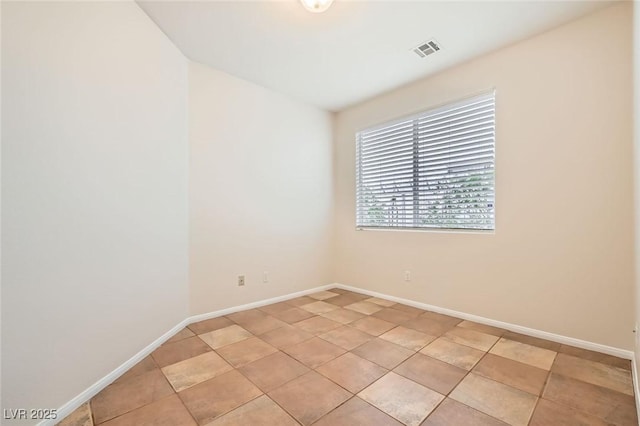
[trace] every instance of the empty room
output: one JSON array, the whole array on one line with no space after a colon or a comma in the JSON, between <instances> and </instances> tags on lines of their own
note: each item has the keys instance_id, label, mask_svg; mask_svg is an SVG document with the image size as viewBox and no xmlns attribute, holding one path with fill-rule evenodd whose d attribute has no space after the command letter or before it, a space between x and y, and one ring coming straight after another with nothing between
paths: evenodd
<instances>
[{"instance_id":1,"label":"empty room","mask_svg":"<svg viewBox=\"0 0 640 426\"><path fill-rule=\"evenodd\" d=\"M292 426L506 426L638 425L640 322L640 4L632 1L384 1L320 0L209 1L53 1L0 1L1 230L0 424L56 426L219 426L223 425Z\"/></svg>"}]
</instances>

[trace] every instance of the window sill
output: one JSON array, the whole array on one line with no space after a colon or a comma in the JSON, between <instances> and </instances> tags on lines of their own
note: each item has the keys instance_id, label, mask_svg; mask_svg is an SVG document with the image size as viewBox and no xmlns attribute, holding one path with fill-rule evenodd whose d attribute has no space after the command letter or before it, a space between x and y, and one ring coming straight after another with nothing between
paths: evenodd
<instances>
[{"instance_id":1,"label":"window sill","mask_svg":"<svg viewBox=\"0 0 640 426\"><path fill-rule=\"evenodd\" d=\"M356 231L370 231L393 232L405 232L430 233L453 234L464 234L487 235L495 235L495 229L491 230L458 229L448 228L389 228L367 227L356 227Z\"/></svg>"}]
</instances>

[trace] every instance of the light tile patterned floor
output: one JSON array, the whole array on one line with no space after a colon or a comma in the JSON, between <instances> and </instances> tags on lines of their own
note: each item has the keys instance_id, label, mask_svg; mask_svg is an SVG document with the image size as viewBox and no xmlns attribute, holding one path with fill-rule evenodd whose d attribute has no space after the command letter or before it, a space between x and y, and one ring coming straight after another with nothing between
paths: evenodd
<instances>
[{"instance_id":1,"label":"light tile patterned floor","mask_svg":"<svg viewBox=\"0 0 640 426\"><path fill-rule=\"evenodd\" d=\"M433 426L486 425L637 425L630 361L538 339L340 289L334 289L193 324L176 335L59 424L66 425L208 425L388 425Z\"/></svg>"}]
</instances>

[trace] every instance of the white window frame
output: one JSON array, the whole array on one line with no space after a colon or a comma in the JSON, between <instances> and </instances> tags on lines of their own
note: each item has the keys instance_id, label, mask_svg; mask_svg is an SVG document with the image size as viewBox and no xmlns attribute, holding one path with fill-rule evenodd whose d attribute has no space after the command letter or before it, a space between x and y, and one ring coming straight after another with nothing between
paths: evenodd
<instances>
[{"instance_id":1,"label":"white window frame","mask_svg":"<svg viewBox=\"0 0 640 426\"><path fill-rule=\"evenodd\" d=\"M356 133L356 230L404 230L495 233L495 88L476 95L431 108L421 112L364 129ZM485 113L481 114L482 134L477 140L474 136L464 143L467 147L458 149L454 156L463 160L454 170L450 144L458 141L437 136L438 141L431 142L421 129L420 124L438 119L438 115L445 117L457 110L469 114L472 105L481 105ZM388 170L379 173L380 182L376 182L371 162L380 153L367 154L366 139L379 138L376 132L396 126L398 137L403 142L386 150L385 142L385 151L400 155L404 164L395 191L382 186L391 184ZM435 166L431 164L434 160L424 158L425 149L431 151L447 150L448 160L437 159L441 164ZM437 169L446 168L435 187L426 177ZM395 206L398 196L402 196L402 211ZM378 183L379 189L366 188L365 178L374 186ZM460 198L466 198L472 192L473 202L460 202ZM379 212L376 219L371 217L372 205ZM470 165L478 158L482 165ZM466 181L473 183L460 186L459 182ZM363 177L363 168L369 176ZM431 214L423 214L427 211L438 212ZM363 161L370 163L363 167ZM380 158L381 162L389 158Z\"/></svg>"}]
</instances>

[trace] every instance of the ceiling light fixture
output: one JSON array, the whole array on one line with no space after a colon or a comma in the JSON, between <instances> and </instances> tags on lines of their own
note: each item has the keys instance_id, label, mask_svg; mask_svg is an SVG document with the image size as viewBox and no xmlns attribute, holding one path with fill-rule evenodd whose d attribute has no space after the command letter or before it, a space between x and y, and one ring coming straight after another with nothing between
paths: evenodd
<instances>
[{"instance_id":1,"label":"ceiling light fixture","mask_svg":"<svg viewBox=\"0 0 640 426\"><path fill-rule=\"evenodd\" d=\"M309 11L315 13L320 13L326 11L330 7L334 0L300 0L303 6Z\"/></svg>"}]
</instances>

